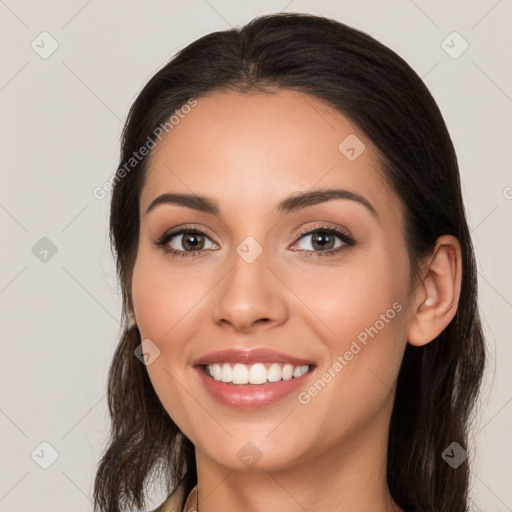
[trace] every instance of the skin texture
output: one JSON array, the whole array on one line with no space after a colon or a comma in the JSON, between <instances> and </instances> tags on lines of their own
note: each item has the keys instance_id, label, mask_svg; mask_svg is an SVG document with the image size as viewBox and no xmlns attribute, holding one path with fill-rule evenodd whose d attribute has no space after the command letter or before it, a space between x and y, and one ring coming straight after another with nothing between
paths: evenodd
<instances>
[{"instance_id":1,"label":"skin texture","mask_svg":"<svg viewBox=\"0 0 512 512\"><path fill-rule=\"evenodd\" d=\"M461 279L460 249L456 238L442 236L432 257L424 265L419 283L411 284L409 259L404 234L404 208L381 176L378 154L371 141L344 116L314 97L282 89L274 94L219 92L198 99L198 105L155 147L140 199L140 235L132 282L134 315L143 339L150 339L161 352L147 370L158 397L174 421L196 447L200 511L291 511L303 510L400 511L389 495L385 477L388 428L401 361L407 341L418 346L432 341L455 315ZM374 325L395 303L401 308L361 349L307 405L299 402L296 392L265 408L241 411L218 403L205 389L191 363L198 357L219 349L268 347L294 356L315 361L316 367L301 391L307 391L366 328ZM348 199L335 199L283 215L274 213L275 206L290 194L323 188L342 188L363 196L375 208L376 216L361 203ZM194 257L173 257L155 243L167 230L191 225L206 234L203 250ZM168 203L145 212L158 195L171 192L194 193L210 197L219 205L219 216ZM356 244L320 258L311 235L319 224L350 232ZM264 251L253 263L247 263L235 250L248 235L254 238ZM366 145L360 156L351 162L337 147L351 133ZM262 456L253 467L246 466L236 454L250 441ZM177 235L166 246L184 252L183 235ZM310 235L299 235L306 228Z\"/></svg>"}]
</instances>

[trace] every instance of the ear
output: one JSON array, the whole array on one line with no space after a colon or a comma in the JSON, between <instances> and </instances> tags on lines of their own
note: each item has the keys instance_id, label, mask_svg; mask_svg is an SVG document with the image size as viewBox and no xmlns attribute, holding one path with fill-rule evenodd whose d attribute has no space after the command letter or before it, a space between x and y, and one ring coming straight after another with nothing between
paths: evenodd
<instances>
[{"instance_id":1,"label":"ear","mask_svg":"<svg viewBox=\"0 0 512 512\"><path fill-rule=\"evenodd\" d=\"M422 277L414 295L412 314L408 335L408 342L413 345L418 346L424 345L435 339L452 320L457 310L462 280L462 264L460 244L456 237L449 235L444 235L438 238L434 251L422 271Z\"/></svg>"}]
</instances>

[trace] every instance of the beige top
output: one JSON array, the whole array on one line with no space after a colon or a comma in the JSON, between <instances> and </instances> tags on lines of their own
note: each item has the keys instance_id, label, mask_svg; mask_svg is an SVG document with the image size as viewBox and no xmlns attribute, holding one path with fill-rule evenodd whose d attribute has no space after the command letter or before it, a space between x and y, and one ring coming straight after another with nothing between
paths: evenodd
<instances>
[{"instance_id":1,"label":"beige top","mask_svg":"<svg viewBox=\"0 0 512 512\"><path fill-rule=\"evenodd\" d=\"M181 486L177 487L159 507L151 512L195 512L195 508L197 496L197 484L191 491L188 496L184 506L183 510L179 510L178 505L183 493L183 487Z\"/></svg>"}]
</instances>

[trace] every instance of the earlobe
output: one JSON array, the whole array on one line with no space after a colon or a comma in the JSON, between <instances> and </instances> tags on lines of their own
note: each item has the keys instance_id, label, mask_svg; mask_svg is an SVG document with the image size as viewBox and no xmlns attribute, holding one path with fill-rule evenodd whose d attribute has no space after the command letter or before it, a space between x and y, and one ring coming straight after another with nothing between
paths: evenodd
<instances>
[{"instance_id":1,"label":"earlobe","mask_svg":"<svg viewBox=\"0 0 512 512\"><path fill-rule=\"evenodd\" d=\"M423 277L417 289L414 300L412 317L408 335L408 342L413 345L418 346L424 345L435 339L446 327L455 315L459 301L462 278L462 264L460 244L456 237L449 235L443 235L437 239L435 250L422 271Z\"/></svg>"},{"instance_id":2,"label":"earlobe","mask_svg":"<svg viewBox=\"0 0 512 512\"><path fill-rule=\"evenodd\" d=\"M136 321L135 316L133 312L129 312L127 316L128 316L128 322L127 327L130 328L135 325L136 325Z\"/></svg>"}]
</instances>

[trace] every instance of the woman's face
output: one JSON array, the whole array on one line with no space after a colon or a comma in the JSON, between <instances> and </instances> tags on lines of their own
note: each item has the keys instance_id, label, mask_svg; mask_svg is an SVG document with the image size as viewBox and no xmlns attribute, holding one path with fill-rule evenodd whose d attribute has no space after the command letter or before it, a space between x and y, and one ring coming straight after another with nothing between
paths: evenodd
<instances>
[{"instance_id":1,"label":"woman's face","mask_svg":"<svg viewBox=\"0 0 512 512\"><path fill-rule=\"evenodd\" d=\"M316 98L284 89L275 94L216 93L202 98L155 147L140 201L140 234L132 284L134 314L150 358L147 370L157 395L170 416L203 456L230 469L253 464L263 470L284 468L323 454L351 450L373 438L384 438L395 393L395 384L407 339L411 301L408 257L404 236L404 214L400 201L383 182L376 152L369 140L348 119ZM214 381L197 362L208 355L221 350L249 351L262 348L277 352L256 355L256 359L235 368L236 382L243 382L248 372L253 382L281 378L279 382L246 385ZM346 191L330 199L281 203L291 196L329 189ZM237 358L213 355L211 361L218 361L217 378L229 379L224 363L233 369ZM189 206L161 200L147 211L155 199L164 194L190 194ZM214 212L193 208L198 196L208 198L218 211ZM291 378L283 363L309 367L308 373ZM166 234L186 228L193 234L176 234L156 244Z\"/></svg>"}]
</instances>

